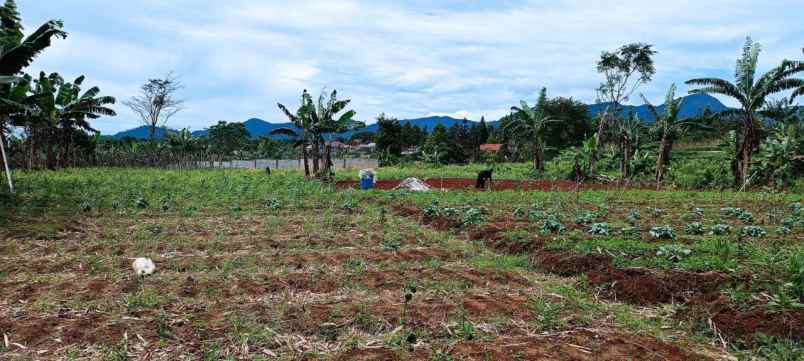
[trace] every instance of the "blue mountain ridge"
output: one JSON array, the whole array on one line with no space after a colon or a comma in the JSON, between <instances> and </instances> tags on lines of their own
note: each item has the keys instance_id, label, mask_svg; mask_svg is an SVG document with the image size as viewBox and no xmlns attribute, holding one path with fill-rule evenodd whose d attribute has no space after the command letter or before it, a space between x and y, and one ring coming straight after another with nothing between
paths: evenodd
<instances>
[{"instance_id":1,"label":"blue mountain ridge","mask_svg":"<svg viewBox=\"0 0 804 361\"><path fill-rule=\"evenodd\" d=\"M699 116L708 108L712 113L719 113L729 109L717 99L707 94L695 94L684 97L679 117L683 119ZM288 128L298 131L291 123L271 123L255 117L244 122L246 128L253 138L268 136L273 130L281 128ZM431 131L436 125L440 124L448 128L456 124L464 123L464 119L458 119L447 116L431 116L420 118L400 120L403 125L407 123ZM643 121L653 123L655 120L647 105L633 106L628 105L623 107L620 115L625 116L633 112L638 115ZM128 137L138 139L148 139L148 127L143 126L114 134L112 138L121 139ZM378 126L375 122L362 129L329 136L330 139L343 138L349 138L355 133L369 132L375 134L378 130ZM610 105L606 103L599 103L588 106L590 116L594 117L605 110ZM161 139L174 130L166 128L159 128L156 133L156 138ZM208 129L191 132L195 137L207 137ZM273 135L272 138L279 140L285 140L289 137L282 135ZM495 127L499 124L499 120L486 122L490 126ZM665 106L660 104L657 108L660 114L664 112ZM477 122L469 121L470 125Z\"/></svg>"}]
</instances>

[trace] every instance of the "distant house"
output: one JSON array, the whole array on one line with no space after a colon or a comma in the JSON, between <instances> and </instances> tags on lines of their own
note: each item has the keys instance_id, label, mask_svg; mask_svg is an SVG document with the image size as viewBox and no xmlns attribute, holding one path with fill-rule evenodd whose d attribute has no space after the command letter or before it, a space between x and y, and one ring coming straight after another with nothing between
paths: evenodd
<instances>
[{"instance_id":1,"label":"distant house","mask_svg":"<svg viewBox=\"0 0 804 361\"><path fill-rule=\"evenodd\" d=\"M480 151L482 152L499 153L502 149L503 144L483 144L481 145L480 146Z\"/></svg>"},{"instance_id":2,"label":"distant house","mask_svg":"<svg viewBox=\"0 0 804 361\"><path fill-rule=\"evenodd\" d=\"M369 152L373 152L376 148L376 143L372 143L374 142L366 144L361 144L357 145L357 149L361 151Z\"/></svg>"},{"instance_id":3,"label":"distant house","mask_svg":"<svg viewBox=\"0 0 804 361\"><path fill-rule=\"evenodd\" d=\"M339 141L328 141L324 143L326 144L324 145L330 146L334 149L348 149L349 147L348 145Z\"/></svg>"}]
</instances>

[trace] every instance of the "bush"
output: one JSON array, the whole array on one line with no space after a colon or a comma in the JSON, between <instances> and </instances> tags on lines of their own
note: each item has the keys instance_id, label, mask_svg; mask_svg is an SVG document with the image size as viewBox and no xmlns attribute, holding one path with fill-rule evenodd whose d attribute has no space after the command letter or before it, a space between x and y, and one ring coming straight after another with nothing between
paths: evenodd
<instances>
[{"instance_id":1,"label":"bush","mask_svg":"<svg viewBox=\"0 0 804 361\"><path fill-rule=\"evenodd\" d=\"M710 189L721 190L731 188L733 184L733 177L731 173L728 159L724 157L722 161L717 161L702 159L689 159L674 161L668 170L667 177L667 181L673 184L677 187L687 189Z\"/></svg>"}]
</instances>

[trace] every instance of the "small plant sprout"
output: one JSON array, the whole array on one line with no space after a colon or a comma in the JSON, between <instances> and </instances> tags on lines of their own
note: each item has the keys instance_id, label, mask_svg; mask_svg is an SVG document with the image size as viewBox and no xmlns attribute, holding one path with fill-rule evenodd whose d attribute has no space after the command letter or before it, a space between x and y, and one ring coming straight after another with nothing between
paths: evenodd
<instances>
[{"instance_id":1,"label":"small plant sprout","mask_svg":"<svg viewBox=\"0 0 804 361\"><path fill-rule=\"evenodd\" d=\"M149 204L148 200L142 197L139 197L135 202L136 207L140 209L145 209L149 208L150 204Z\"/></svg>"},{"instance_id":2,"label":"small plant sprout","mask_svg":"<svg viewBox=\"0 0 804 361\"><path fill-rule=\"evenodd\" d=\"M637 209L633 209L628 212L626 219L627 220L629 224L633 225L637 224L640 219L641 219L641 215L639 211Z\"/></svg>"},{"instance_id":3,"label":"small plant sprout","mask_svg":"<svg viewBox=\"0 0 804 361\"><path fill-rule=\"evenodd\" d=\"M699 222L692 222L694 223L687 224L685 227L685 233L691 235L703 235L705 232L705 227Z\"/></svg>"},{"instance_id":4,"label":"small plant sprout","mask_svg":"<svg viewBox=\"0 0 804 361\"><path fill-rule=\"evenodd\" d=\"M609 236L610 234L610 227L608 223L602 222L604 223L596 223L592 224L592 225L588 231L589 234L596 235Z\"/></svg>"},{"instance_id":5,"label":"small plant sprout","mask_svg":"<svg viewBox=\"0 0 804 361\"><path fill-rule=\"evenodd\" d=\"M144 277L150 275L154 273L156 269L154 262L149 258L137 258L132 262L132 267L134 271L137 276Z\"/></svg>"},{"instance_id":6,"label":"small plant sprout","mask_svg":"<svg viewBox=\"0 0 804 361\"><path fill-rule=\"evenodd\" d=\"M540 230L544 233L550 233L559 234L565 230L565 228L555 217L551 217L546 220Z\"/></svg>"},{"instance_id":7,"label":"small plant sprout","mask_svg":"<svg viewBox=\"0 0 804 361\"><path fill-rule=\"evenodd\" d=\"M710 234L714 235L727 235L731 233L731 226L723 224L716 224L712 226Z\"/></svg>"},{"instance_id":8,"label":"small plant sprout","mask_svg":"<svg viewBox=\"0 0 804 361\"><path fill-rule=\"evenodd\" d=\"M458 209L450 207L446 207L441 210L441 215L447 218L457 218L459 214L460 213Z\"/></svg>"},{"instance_id":9,"label":"small plant sprout","mask_svg":"<svg viewBox=\"0 0 804 361\"><path fill-rule=\"evenodd\" d=\"M728 217L735 217L744 211L740 208L728 207L724 207L720 209L721 216L722 215Z\"/></svg>"},{"instance_id":10,"label":"small plant sprout","mask_svg":"<svg viewBox=\"0 0 804 361\"><path fill-rule=\"evenodd\" d=\"M641 231L640 227L636 226L629 226L631 227L626 227L622 228L621 232L624 237L633 238L639 238L641 235Z\"/></svg>"},{"instance_id":11,"label":"small plant sprout","mask_svg":"<svg viewBox=\"0 0 804 361\"><path fill-rule=\"evenodd\" d=\"M274 198L270 199L266 202L266 208L272 211L277 211L281 210L282 206L281 202L278 200Z\"/></svg>"},{"instance_id":12,"label":"small plant sprout","mask_svg":"<svg viewBox=\"0 0 804 361\"><path fill-rule=\"evenodd\" d=\"M782 236L786 236L792 234L792 230L788 227L784 226L780 226L776 228L776 234Z\"/></svg>"},{"instance_id":13,"label":"small plant sprout","mask_svg":"<svg viewBox=\"0 0 804 361\"><path fill-rule=\"evenodd\" d=\"M696 218L700 219L704 218L705 214L705 210L703 208L695 207L692 212L694 214Z\"/></svg>"},{"instance_id":14,"label":"small plant sprout","mask_svg":"<svg viewBox=\"0 0 804 361\"><path fill-rule=\"evenodd\" d=\"M671 240L676 240L676 235L674 231L670 225L666 225L664 226L657 226L652 228L649 232L652 238L656 239Z\"/></svg>"},{"instance_id":15,"label":"small plant sprout","mask_svg":"<svg viewBox=\"0 0 804 361\"><path fill-rule=\"evenodd\" d=\"M430 219L437 217L440 213L439 204L437 201L433 201L430 205L424 207L423 212L424 216Z\"/></svg>"},{"instance_id":16,"label":"small plant sprout","mask_svg":"<svg viewBox=\"0 0 804 361\"><path fill-rule=\"evenodd\" d=\"M463 225L469 227L473 227L478 226L486 222L485 216L480 209L473 208L469 208L464 212L462 221Z\"/></svg>"},{"instance_id":17,"label":"small plant sprout","mask_svg":"<svg viewBox=\"0 0 804 361\"><path fill-rule=\"evenodd\" d=\"M684 246L676 244L671 245L660 246L656 254L659 257L665 258L669 261L674 262L678 262L691 255L692 251Z\"/></svg>"},{"instance_id":18,"label":"small plant sprout","mask_svg":"<svg viewBox=\"0 0 804 361\"><path fill-rule=\"evenodd\" d=\"M745 224L750 224L754 222L754 217L752 213L745 211L743 211L737 215L738 220L739 220Z\"/></svg>"},{"instance_id":19,"label":"small plant sprout","mask_svg":"<svg viewBox=\"0 0 804 361\"><path fill-rule=\"evenodd\" d=\"M790 205L790 209L792 213L794 216L798 216L802 215L802 204L798 202L797 202Z\"/></svg>"},{"instance_id":20,"label":"small plant sprout","mask_svg":"<svg viewBox=\"0 0 804 361\"><path fill-rule=\"evenodd\" d=\"M660 208L652 208L651 211L651 215L655 218L657 218L664 215L666 212L664 209Z\"/></svg>"},{"instance_id":21,"label":"small plant sprout","mask_svg":"<svg viewBox=\"0 0 804 361\"><path fill-rule=\"evenodd\" d=\"M579 215L574 218L574 222L578 225L587 225L593 223L595 219L596 218L594 213L590 212L583 212L585 213Z\"/></svg>"},{"instance_id":22,"label":"small plant sprout","mask_svg":"<svg viewBox=\"0 0 804 361\"><path fill-rule=\"evenodd\" d=\"M756 239L763 238L767 235L767 233L764 228L757 226L744 226L741 231L741 235L744 236L754 238Z\"/></svg>"}]
</instances>

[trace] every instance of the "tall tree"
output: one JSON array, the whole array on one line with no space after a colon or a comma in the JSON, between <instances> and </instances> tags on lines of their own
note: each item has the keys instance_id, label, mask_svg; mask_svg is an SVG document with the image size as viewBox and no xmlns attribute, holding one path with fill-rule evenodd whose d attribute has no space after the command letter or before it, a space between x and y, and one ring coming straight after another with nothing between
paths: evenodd
<instances>
[{"instance_id":1,"label":"tall tree","mask_svg":"<svg viewBox=\"0 0 804 361\"><path fill-rule=\"evenodd\" d=\"M533 166L535 170L544 170L544 161L543 157L544 147L544 133L548 124L560 121L547 116L538 107L534 108L529 106L525 101L520 101L520 107L512 107L513 115L510 120L506 125L506 128L518 142L530 145L533 158ZM547 96L542 93L539 103L543 103Z\"/></svg>"},{"instance_id":2,"label":"tall tree","mask_svg":"<svg viewBox=\"0 0 804 361\"><path fill-rule=\"evenodd\" d=\"M604 142L605 127L619 119L623 103L628 101L637 89L651 80L655 72L653 57L657 52L653 50L652 45L643 43L632 43L623 46L613 52L603 51L597 65L597 71L605 77L598 90L598 101L607 103L599 122L596 137L597 150L590 165L590 174L593 174L597 155Z\"/></svg>"},{"instance_id":3,"label":"tall tree","mask_svg":"<svg viewBox=\"0 0 804 361\"><path fill-rule=\"evenodd\" d=\"M14 100L10 98L14 84L20 80L18 76L24 68L31 64L34 58L50 45L53 38L66 38L67 33L62 30L63 22L56 20L51 20L42 25L35 31L26 37L24 35L20 17L14 0L6 0L4 4L0 9L0 100L3 104L0 116L0 150L2 154L6 176L10 187L13 192L13 186L5 148L6 141L5 134L9 122L10 113L6 111L11 108L15 111L23 107L18 104L14 104Z\"/></svg>"},{"instance_id":4,"label":"tall tree","mask_svg":"<svg viewBox=\"0 0 804 361\"><path fill-rule=\"evenodd\" d=\"M222 155L230 155L244 147L249 140L250 134L243 123L228 123L220 120L217 124L209 128L209 145L213 152Z\"/></svg>"},{"instance_id":5,"label":"tall tree","mask_svg":"<svg viewBox=\"0 0 804 361\"><path fill-rule=\"evenodd\" d=\"M403 128L398 120L392 117L388 117L384 114L382 114L377 118L378 130L375 136L376 148L380 155L382 165L384 165L393 159L400 157L404 146L403 132Z\"/></svg>"},{"instance_id":6,"label":"tall tree","mask_svg":"<svg viewBox=\"0 0 804 361\"><path fill-rule=\"evenodd\" d=\"M804 80L792 77L797 73L802 71L800 64L787 61L757 78L757 65L761 48L760 44L755 42L749 37L744 44L742 57L737 61L734 83L718 78L701 78L689 80L687 84L700 87L689 92L694 93L707 93L724 95L735 99L740 105L739 109L726 112L726 115L737 115L741 120L741 135L735 143L735 155L732 161L732 172L735 178L735 185L742 186L747 184L753 155L758 151L761 141L761 133L763 125L758 113L767 102L771 95L789 90L793 90L804 86Z\"/></svg>"},{"instance_id":7,"label":"tall tree","mask_svg":"<svg viewBox=\"0 0 804 361\"><path fill-rule=\"evenodd\" d=\"M312 147L314 143L312 118L307 115L309 111L309 104L311 104L311 97L305 88L300 99L300 105L298 109L295 113L289 111L287 107L281 103L277 103L278 108L286 115L291 122L293 128L287 127L279 128L271 131L270 135L275 135L279 134L288 136L294 138L296 147L300 147L302 154L304 164L305 176L310 177L310 171L308 147ZM318 162L314 162L314 172L318 173Z\"/></svg>"},{"instance_id":8,"label":"tall tree","mask_svg":"<svg viewBox=\"0 0 804 361\"><path fill-rule=\"evenodd\" d=\"M643 94L642 97L650 112L656 121L653 128L658 134L660 138L660 142L656 165L655 178L657 182L661 182L664 177L664 172L671 159L671 153L675 142L681 134L693 128L706 129L711 129L710 127L690 119L680 121L679 116L683 102L683 98L675 98L676 86L674 83L667 91L664 107L664 111L660 112L658 108L649 102Z\"/></svg>"},{"instance_id":9,"label":"tall tree","mask_svg":"<svg viewBox=\"0 0 804 361\"><path fill-rule=\"evenodd\" d=\"M177 98L177 92L183 88L183 86L179 79L172 73L168 73L164 78L158 79L149 79L140 89L140 94L122 103L139 115L143 124L149 127L149 137L152 141L155 137L157 127L164 127L173 116L183 109L184 100Z\"/></svg>"},{"instance_id":10,"label":"tall tree","mask_svg":"<svg viewBox=\"0 0 804 361\"><path fill-rule=\"evenodd\" d=\"M325 137L328 135L341 133L358 129L364 128L365 124L354 119L357 113L353 110L345 110L351 101L350 99L342 100L337 100L337 91L333 90L329 95L328 101L325 90L320 94L317 104L308 106L310 110L308 114L312 119L312 123L317 125L315 135L319 143L324 149L324 155L320 158L323 162L323 166L318 176L320 179L328 181L333 179L334 173L332 168L333 164L331 157L332 151L332 145L325 142ZM319 150L318 146L313 149Z\"/></svg>"}]
</instances>

